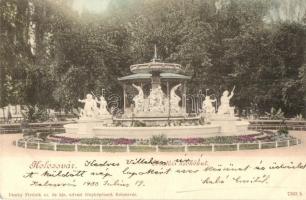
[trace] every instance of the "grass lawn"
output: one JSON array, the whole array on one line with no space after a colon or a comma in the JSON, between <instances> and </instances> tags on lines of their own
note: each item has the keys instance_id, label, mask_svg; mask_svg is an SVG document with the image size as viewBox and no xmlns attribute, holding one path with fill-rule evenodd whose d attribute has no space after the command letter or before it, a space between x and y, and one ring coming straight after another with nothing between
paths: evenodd
<instances>
[{"instance_id":1,"label":"grass lawn","mask_svg":"<svg viewBox=\"0 0 306 200\"><path fill-rule=\"evenodd\" d=\"M288 146L288 142L286 141L281 141L279 142L278 143L278 147L287 147Z\"/></svg>"},{"instance_id":2,"label":"grass lawn","mask_svg":"<svg viewBox=\"0 0 306 200\"><path fill-rule=\"evenodd\" d=\"M263 143L261 148L264 149L276 148L275 147L275 142L270 142L272 143Z\"/></svg>"},{"instance_id":3,"label":"grass lawn","mask_svg":"<svg viewBox=\"0 0 306 200\"><path fill-rule=\"evenodd\" d=\"M93 146L95 145L92 146L78 145L78 151L87 152L99 152L100 150L100 146L95 146L97 145Z\"/></svg>"},{"instance_id":4,"label":"grass lawn","mask_svg":"<svg viewBox=\"0 0 306 200\"><path fill-rule=\"evenodd\" d=\"M130 146L130 152L154 152L156 151L156 147L154 146L148 146L150 145L146 146L145 145L141 146Z\"/></svg>"},{"instance_id":5,"label":"grass lawn","mask_svg":"<svg viewBox=\"0 0 306 200\"><path fill-rule=\"evenodd\" d=\"M103 152L125 152L127 151L127 147L125 146L103 146L102 149Z\"/></svg>"},{"instance_id":6,"label":"grass lawn","mask_svg":"<svg viewBox=\"0 0 306 200\"><path fill-rule=\"evenodd\" d=\"M182 147L178 146L160 146L158 147L160 152L183 152L185 151L185 147L183 145Z\"/></svg>"},{"instance_id":7,"label":"grass lawn","mask_svg":"<svg viewBox=\"0 0 306 200\"><path fill-rule=\"evenodd\" d=\"M47 144L42 143L41 145L40 143L40 149L43 150L54 150L54 145L52 144L45 143Z\"/></svg>"},{"instance_id":8,"label":"grass lawn","mask_svg":"<svg viewBox=\"0 0 306 200\"><path fill-rule=\"evenodd\" d=\"M211 145L203 146L199 146L196 145L192 146L188 146L188 151L212 151L212 146Z\"/></svg>"},{"instance_id":9,"label":"grass lawn","mask_svg":"<svg viewBox=\"0 0 306 200\"><path fill-rule=\"evenodd\" d=\"M295 140L290 140L290 146L295 145L297 145L297 141L294 139Z\"/></svg>"},{"instance_id":10,"label":"grass lawn","mask_svg":"<svg viewBox=\"0 0 306 200\"><path fill-rule=\"evenodd\" d=\"M215 151L233 151L237 150L237 145L235 144L231 145L215 145Z\"/></svg>"},{"instance_id":11,"label":"grass lawn","mask_svg":"<svg viewBox=\"0 0 306 200\"><path fill-rule=\"evenodd\" d=\"M75 145L72 145L68 144L70 145L62 144L58 144L57 147L57 151L74 151L75 149Z\"/></svg>"},{"instance_id":12,"label":"grass lawn","mask_svg":"<svg viewBox=\"0 0 306 200\"><path fill-rule=\"evenodd\" d=\"M32 149L36 149L38 145L37 144L37 143L32 142L28 142L27 144L27 148Z\"/></svg>"},{"instance_id":13,"label":"grass lawn","mask_svg":"<svg viewBox=\"0 0 306 200\"><path fill-rule=\"evenodd\" d=\"M259 146L258 143L252 143L254 144L250 143L246 143L244 144L240 144L240 150L247 150L258 149Z\"/></svg>"}]
</instances>

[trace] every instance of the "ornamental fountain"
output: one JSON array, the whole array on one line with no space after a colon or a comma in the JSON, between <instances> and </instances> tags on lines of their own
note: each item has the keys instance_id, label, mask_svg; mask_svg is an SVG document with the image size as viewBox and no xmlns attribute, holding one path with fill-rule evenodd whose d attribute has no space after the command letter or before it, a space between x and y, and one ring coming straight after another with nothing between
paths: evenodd
<instances>
[{"instance_id":1,"label":"ornamental fountain","mask_svg":"<svg viewBox=\"0 0 306 200\"><path fill-rule=\"evenodd\" d=\"M77 124L68 124L64 126L66 132L65 135L71 137L90 137L113 138L149 138L155 135L164 134L169 137L183 138L190 137L206 137L230 135L241 135L252 134L253 132L247 130L249 123L234 116L234 107L230 107L230 100L234 94L234 87L230 94L226 89L221 98L221 104L217 111L213 105L214 101L207 95L202 105L202 113L192 117L186 111L186 81L190 79L190 76L183 75L184 70L182 66L178 64L161 62L157 57L155 46L155 52L152 61L148 63L131 65L130 69L133 74L118 78L123 87L123 114L119 117L112 116L107 110L107 103L102 95L99 100L91 94L87 94L86 99L78 101L86 103ZM134 93L137 92L130 100L127 93Z\"/></svg>"},{"instance_id":2,"label":"ornamental fountain","mask_svg":"<svg viewBox=\"0 0 306 200\"><path fill-rule=\"evenodd\" d=\"M117 121L127 124L132 121L141 121L147 126L164 126L173 124L179 120L195 120L192 118L188 118L186 111L186 81L192 77L183 75L182 76L183 70L182 66L178 64L160 62L157 56L155 47L155 53L151 62L142 64L137 64L130 66L130 69L133 74L119 78L117 79L123 84L124 110L124 116L120 119L114 119ZM137 93L130 102L127 96L127 89L136 89Z\"/></svg>"}]
</instances>

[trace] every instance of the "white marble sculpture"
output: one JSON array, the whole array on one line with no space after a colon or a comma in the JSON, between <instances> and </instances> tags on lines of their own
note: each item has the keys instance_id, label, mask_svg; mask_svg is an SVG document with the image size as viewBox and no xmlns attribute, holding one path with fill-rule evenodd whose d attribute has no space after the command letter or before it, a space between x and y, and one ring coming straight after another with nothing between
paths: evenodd
<instances>
[{"instance_id":1,"label":"white marble sculpture","mask_svg":"<svg viewBox=\"0 0 306 200\"><path fill-rule=\"evenodd\" d=\"M96 110L96 102L91 94L87 94L86 97L86 99L80 100L82 99L77 100L80 102L85 103L83 111L81 113L81 117L85 117L90 118L95 116Z\"/></svg>"},{"instance_id":2,"label":"white marble sculpture","mask_svg":"<svg viewBox=\"0 0 306 200\"><path fill-rule=\"evenodd\" d=\"M206 96L205 99L202 104L202 112L207 116L209 116L215 113L215 108L212 103L216 102L216 99L213 100L209 97L211 96Z\"/></svg>"},{"instance_id":3,"label":"white marble sculpture","mask_svg":"<svg viewBox=\"0 0 306 200\"><path fill-rule=\"evenodd\" d=\"M103 96L101 94L100 99L99 101L97 97L96 99L96 103L98 103L100 105L99 110L99 116L101 117L105 116L109 116L110 115L107 109L107 103Z\"/></svg>"},{"instance_id":4,"label":"white marble sculpture","mask_svg":"<svg viewBox=\"0 0 306 200\"><path fill-rule=\"evenodd\" d=\"M165 112L164 98L164 94L160 86L157 87L152 89L148 98L149 100L149 111L154 112Z\"/></svg>"},{"instance_id":5,"label":"white marble sculpture","mask_svg":"<svg viewBox=\"0 0 306 200\"><path fill-rule=\"evenodd\" d=\"M234 115L234 107L231 107L230 104L230 100L233 96L234 95L234 91L235 87L234 87L229 95L229 91L227 90L224 91L220 101L221 101L221 104L218 109L218 115L229 115L233 117Z\"/></svg>"},{"instance_id":6,"label":"white marble sculpture","mask_svg":"<svg viewBox=\"0 0 306 200\"><path fill-rule=\"evenodd\" d=\"M176 94L176 90L182 85L180 84L179 84L175 86L171 89L170 96L170 106L171 112L175 112L177 113L181 111L181 107L179 105L180 100L181 102L181 98Z\"/></svg>"},{"instance_id":7,"label":"white marble sculpture","mask_svg":"<svg viewBox=\"0 0 306 200\"><path fill-rule=\"evenodd\" d=\"M136 113L144 111L144 95L143 91L141 87L134 84L131 85L138 90L138 93L133 99L135 105L134 109L134 113L135 111Z\"/></svg>"}]
</instances>

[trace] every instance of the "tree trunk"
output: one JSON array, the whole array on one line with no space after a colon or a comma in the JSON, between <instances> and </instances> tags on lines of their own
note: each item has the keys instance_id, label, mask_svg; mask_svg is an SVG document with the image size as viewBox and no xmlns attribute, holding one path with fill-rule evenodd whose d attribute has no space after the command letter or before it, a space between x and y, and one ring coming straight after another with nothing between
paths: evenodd
<instances>
[{"instance_id":1,"label":"tree trunk","mask_svg":"<svg viewBox=\"0 0 306 200\"><path fill-rule=\"evenodd\" d=\"M5 101L5 96L6 92L4 87L5 81L5 75L6 73L4 59L4 47L1 47L3 44L4 46L4 41L6 37L6 32L4 28L0 28L0 62L0 107L4 107L6 102ZM0 27L4 27L5 23L4 25L3 13L1 14L0 12ZM0 6L2 7L3 6L3 2L0 2Z\"/></svg>"},{"instance_id":2,"label":"tree trunk","mask_svg":"<svg viewBox=\"0 0 306 200\"><path fill-rule=\"evenodd\" d=\"M304 103L303 111L302 116L303 114L304 119L306 119L306 26L306 22L305 20L304 27L304 54L303 58L304 60L304 64L302 65L303 71L302 84L303 97Z\"/></svg>"}]
</instances>

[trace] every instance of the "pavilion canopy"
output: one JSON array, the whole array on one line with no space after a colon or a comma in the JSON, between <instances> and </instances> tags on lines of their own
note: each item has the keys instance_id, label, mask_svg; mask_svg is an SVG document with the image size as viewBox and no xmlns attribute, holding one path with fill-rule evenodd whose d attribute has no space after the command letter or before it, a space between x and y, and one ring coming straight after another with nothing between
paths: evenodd
<instances>
[{"instance_id":1,"label":"pavilion canopy","mask_svg":"<svg viewBox=\"0 0 306 200\"><path fill-rule=\"evenodd\" d=\"M138 74L134 74L118 78L119 81L138 80L145 79L150 79L152 76L152 74L146 73L136 73ZM160 75L161 79L180 79L187 80L192 79L190 78L192 77L179 74L171 73L161 73Z\"/></svg>"}]
</instances>

